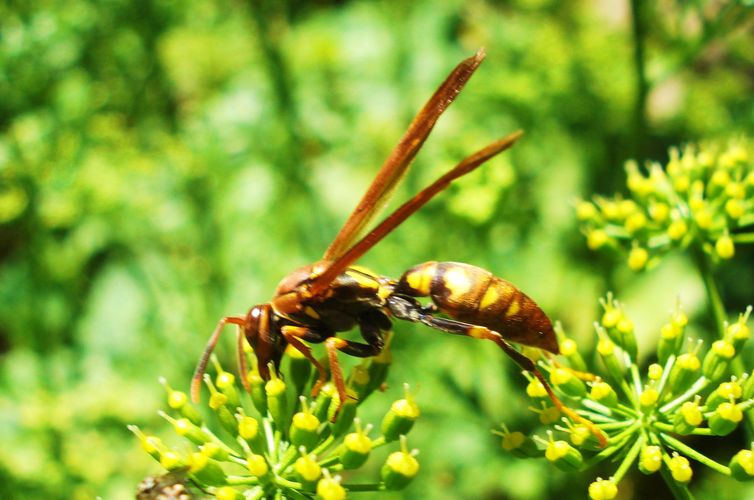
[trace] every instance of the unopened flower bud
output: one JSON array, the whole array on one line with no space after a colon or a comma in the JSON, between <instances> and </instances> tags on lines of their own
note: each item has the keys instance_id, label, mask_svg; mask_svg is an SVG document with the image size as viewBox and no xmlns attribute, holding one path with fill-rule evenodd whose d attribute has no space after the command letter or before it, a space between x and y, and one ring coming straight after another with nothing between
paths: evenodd
<instances>
[{"instance_id":1,"label":"unopened flower bud","mask_svg":"<svg viewBox=\"0 0 754 500\"><path fill-rule=\"evenodd\" d=\"M493 430L493 433L502 437L501 445L504 450L520 458L525 458L538 457L542 455L534 441L529 437L519 431L510 431L503 423L502 428L502 432Z\"/></svg>"},{"instance_id":2,"label":"unopened flower bud","mask_svg":"<svg viewBox=\"0 0 754 500\"><path fill-rule=\"evenodd\" d=\"M731 343L737 352L741 350L750 336L750 329L747 323L752 310L752 306L748 306L745 312L739 315L738 321L727 326L725 333L725 339Z\"/></svg>"},{"instance_id":3,"label":"unopened flower bud","mask_svg":"<svg viewBox=\"0 0 754 500\"><path fill-rule=\"evenodd\" d=\"M259 414L265 416L267 415L267 398L265 390L265 381L256 369L248 372L247 379L249 385L252 402Z\"/></svg>"},{"instance_id":4,"label":"unopened flower bud","mask_svg":"<svg viewBox=\"0 0 754 500\"><path fill-rule=\"evenodd\" d=\"M743 394L743 389L740 383L734 378L730 381L721 383L715 390L710 393L706 400L706 407L708 411L713 411L721 404L725 402L735 401L741 398Z\"/></svg>"},{"instance_id":5,"label":"unopened flower bud","mask_svg":"<svg viewBox=\"0 0 754 500\"><path fill-rule=\"evenodd\" d=\"M313 454L303 454L294 462L294 470L298 478L307 490L314 490L318 482L322 475L322 470Z\"/></svg>"},{"instance_id":6,"label":"unopened flower bud","mask_svg":"<svg viewBox=\"0 0 754 500\"><path fill-rule=\"evenodd\" d=\"M309 450L313 448L318 439L318 431L320 424L319 420L311 411L305 397L300 396L302 411L297 413L293 416L289 434L291 443L298 448L302 446Z\"/></svg>"},{"instance_id":7,"label":"unopened flower bud","mask_svg":"<svg viewBox=\"0 0 754 500\"><path fill-rule=\"evenodd\" d=\"M390 454L387 459L381 470L381 476L387 490L397 490L405 488L409 483L417 474L420 468L419 463L415 457L417 450L410 451L409 453L405 436L401 436L401 451L395 452Z\"/></svg>"},{"instance_id":8,"label":"unopened flower bud","mask_svg":"<svg viewBox=\"0 0 754 500\"><path fill-rule=\"evenodd\" d=\"M321 422L330 420L328 414L335 398L337 391L333 383L327 381L321 388L315 399L314 414Z\"/></svg>"},{"instance_id":9,"label":"unopened flower bud","mask_svg":"<svg viewBox=\"0 0 754 500\"><path fill-rule=\"evenodd\" d=\"M346 435L343 441L343 446L340 455L341 463L345 469L356 469L365 463L368 458L372 448L372 441L367 435L368 430L372 426L368 426L367 430L362 430L360 421L357 417L354 422L357 431Z\"/></svg>"},{"instance_id":10,"label":"unopened flower bud","mask_svg":"<svg viewBox=\"0 0 754 500\"><path fill-rule=\"evenodd\" d=\"M694 401L690 401L684 402L674 416L673 425L673 430L679 434L686 435L691 433L703 422L703 416L699 404L701 398L697 395Z\"/></svg>"},{"instance_id":11,"label":"unopened flower bud","mask_svg":"<svg viewBox=\"0 0 754 500\"><path fill-rule=\"evenodd\" d=\"M593 229L587 233L587 247L591 250L597 250L609 243L610 238L607 234L603 229Z\"/></svg>"},{"instance_id":12,"label":"unopened flower bud","mask_svg":"<svg viewBox=\"0 0 754 500\"><path fill-rule=\"evenodd\" d=\"M736 353L735 349L731 343L723 340L718 340L713 343L710 350L706 354L702 367L702 372L705 377L712 381L718 380L725 375L731 360L735 357Z\"/></svg>"},{"instance_id":13,"label":"unopened flower bud","mask_svg":"<svg viewBox=\"0 0 754 500\"><path fill-rule=\"evenodd\" d=\"M539 379L532 377L528 384L526 388L526 392L529 397L533 399L545 399L549 397L547 392L545 388Z\"/></svg>"},{"instance_id":14,"label":"unopened flower bud","mask_svg":"<svg viewBox=\"0 0 754 500\"><path fill-rule=\"evenodd\" d=\"M230 486L223 486L216 489L214 495L216 500L244 500L245 497L238 491L234 488Z\"/></svg>"},{"instance_id":15,"label":"unopened flower bud","mask_svg":"<svg viewBox=\"0 0 754 500\"><path fill-rule=\"evenodd\" d=\"M607 370L610 379L614 384L619 384L623 377L624 369L615 352L615 344L607 336L603 328L598 331L598 333L602 333L597 345L597 350Z\"/></svg>"},{"instance_id":16,"label":"unopened flower bud","mask_svg":"<svg viewBox=\"0 0 754 500\"><path fill-rule=\"evenodd\" d=\"M582 222L594 220L598 219L598 212L596 208L592 202L581 200L576 206L576 210L577 218Z\"/></svg>"},{"instance_id":17,"label":"unopened flower bud","mask_svg":"<svg viewBox=\"0 0 754 500\"><path fill-rule=\"evenodd\" d=\"M590 392L590 398L599 403L609 407L613 407L617 404L618 400L617 394L613 388L607 382L601 381L597 381L592 384Z\"/></svg>"},{"instance_id":18,"label":"unopened flower bud","mask_svg":"<svg viewBox=\"0 0 754 500\"><path fill-rule=\"evenodd\" d=\"M288 376L286 379L292 384L295 394L302 394L306 385L309 381L313 368L312 363L296 348L290 344L286 348L285 353L288 361L287 372Z\"/></svg>"},{"instance_id":19,"label":"unopened flower bud","mask_svg":"<svg viewBox=\"0 0 754 500\"><path fill-rule=\"evenodd\" d=\"M645 474L651 474L656 472L662 467L662 449L658 446L650 445L642 448L638 465L641 472Z\"/></svg>"},{"instance_id":20,"label":"unopened flower bud","mask_svg":"<svg viewBox=\"0 0 754 500\"><path fill-rule=\"evenodd\" d=\"M648 368L648 378L653 381L658 382L661 378L663 373L663 369L661 365L656 363L651 363Z\"/></svg>"},{"instance_id":21,"label":"unopened flower bud","mask_svg":"<svg viewBox=\"0 0 754 500\"><path fill-rule=\"evenodd\" d=\"M735 252L735 248L734 243L727 231L715 242L715 250L717 254L720 258L725 260L730 259L734 256Z\"/></svg>"},{"instance_id":22,"label":"unopened flower bud","mask_svg":"<svg viewBox=\"0 0 754 500\"><path fill-rule=\"evenodd\" d=\"M198 445L201 445L211 440L211 437L204 431L186 418L174 419L163 412L159 412L160 415L173 425L175 432L179 435L185 437L189 440Z\"/></svg>"},{"instance_id":23,"label":"unopened flower bud","mask_svg":"<svg viewBox=\"0 0 754 500\"><path fill-rule=\"evenodd\" d=\"M583 463L583 458L580 452L575 448L565 441L561 440L555 441L550 432L550 438L545 451L545 455L546 459L562 470L568 472L578 471Z\"/></svg>"},{"instance_id":24,"label":"unopened flower bud","mask_svg":"<svg viewBox=\"0 0 754 500\"><path fill-rule=\"evenodd\" d=\"M317 497L322 500L341 500L345 499L347 495L346 491L341 484L341 480L340 476L331 477L328 471L324 469L323 473L323 477L318 481L316 489Z\"/></svg>"},{"instance_id":25,"label":"unopened flower bud","mask_svg":"<svg viewBox=\"0 0 754 500\"><path fill-rule=\"evenodd\" d=\"M731 475L738 481L749 481L754 480L754 451L750 450L740 450L731 460L729 466L731 471Z\"/></svg>"},{"instance_id":26,"label":"unopened flower bud","mask_svg":"<svg viewBox=\"0 0 754 500\"><path fill-rule=\"evenodd\" d=\"M550 374L550 380L554 386L568 396L576 398L581 398L585 396L586 392L586 388L584 382L574 375L572 371L564 368L554 368Z\"/></svg>"},{"instance_id":27,"label":"unopened flower bud","mask_svg":"<svg viewBox=\"0 0 754 500\"><path fill-rule=\"evenodd\" d=\"M597 480L591 483L588 488L588 492L590 500L612 500L617 496L618 490L617 486L613 480L604 480L601 478L597 478Z\"/></svg>"},{"instance_id":28,"label":"unopened flower bud","mask_svg":"<svg viewBox=\"0 0 754 500\"><path fill-rule=\"evenodd\" d=\"M641 406L644 411L647 411L654 407L659 397L659 393L655 388L650 386L645 388L642 392L639 401Z\"/></svg>"},{"instance_id":29,"label":"unopened flower bud","mask_svg":"<svg viewBox=\"0 0 754 500\"><path fill-rule=\"evenodd\" d=\"M274 422L279 426L285 429L288 422L289 415L288 410L288 405L285 382L277 375L274 365L270 362L270 369L271 379L265 383L265 391L268 411Z\"/></svg>"},{"instance_id":30,"label":"unopened flower bud","mask_svg":"<svg viewBox=\"0 0 754 500\"><path fill-rule=\"evenodd\" d=\"M239 395L235 385L235 376L227 371L218 370L215 382L219 390L227 399L227 405L232 408L240 407Z\"/></svg>"},{"instance_id":31,"label":"unopened flower bud","mask_svg":"<svg viewBox=\"0 0 754 500\"><path fill-rule=\"evenodd\" d=\"M709 427L714 435L723 436L731 433L743 419L743 413L739 406L732 402L726 402L720 404L709 418Z\"/></svg>"},{"instance_id":32,"label":"unopened flower bud","mask_svg":"<svg viewBox=\"0 0 754 500\"><path fill-rule=\"evenodd\" d=\"M698 376L698 373L702 363L694 352L690 352L679 355L671 371L669 378L669 383L670 387L674 393L678 393L682 392L688 388Z\"/></svg>"},{"instance_id":33,"label":"unopened flower bud","mask_svg":"<svg viewBox=\"0 0 754 500\"><path fill-rule=\"evenodd\" d=\"M670 225L668 226L667 233L670 239L674 241L679 241L684 238L688 232L688 227L686 223L683 219L677 219L672 221Z\"/></svg>"},{"instance_id":34,"label":"unopened flower bud","mask_svg":"<svg viewBox=\"0 0 754 500\"><path fill-rule=\"evenodd\" d=\"M260 454L250 453L246 458L246 465L249 472L254 476L261 478L265 477L269 471L269 466L264 456Z\"/></svg>"},{"instance_id":35,"label":"unopened flower bud","mask_svg":"<svg viewBox=\"0 0 754 500\"><path fill-rule=\"evenodd\" d=\"M668 466L671 472L673 479L678 482L684 484L689 482L693 475L693 471L690 466L688 459L674 452L672 457L669 462Z\"/></svg>"},{"instance_id":36,"label":"unopened flower bud","mask_svg":"<svg viewBox=\"0 0 754 500\"><path fill-rule=\"evenodd\" d=\"M163 453L160 458L160 465L165 469L169 471L174 471L178 470L185 469L187 465L185 460L181 455L174 451L170 450Z\"/></svg>"},{"instance_id":37,"label":"unopened flower bud","mask_svg":"<svg viewBox=\"0 0 754 500\"><path fill-rule=\"evenodd\" d=\"M420 415L420 410L409 390L408 385L404 385L405 394L404 398L396 401L392 404L390 409L383 419L381 429L386 441L394 441L401 435L408 434L412 427L415 421Z\"/></svg>"},{"instance_id":38,"label":"unopened flower bud","mask_svg":"<svg viewBox=\"0 0 754 500\"><path fill-rule=\"evenodd\" d=\"M227 477L219 463L212 459L204 453L200 452L193 452L189 457L189 466L188 473L194 480L201 484L214 486L225 485Z\"/></svg>"}]
</instances>

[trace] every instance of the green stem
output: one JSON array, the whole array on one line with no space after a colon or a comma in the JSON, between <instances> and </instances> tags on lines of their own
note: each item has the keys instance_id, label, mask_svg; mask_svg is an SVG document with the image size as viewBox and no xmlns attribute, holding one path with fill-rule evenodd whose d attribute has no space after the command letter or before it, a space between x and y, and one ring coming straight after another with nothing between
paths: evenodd
<instances>
[{"instance_id":1,"label":"green stem","mask_svg":"<svg viewBox=\"0 0 754 500\"><path fill-rule=\"evenodd\" d=\"M670 424L662 422L655 422L651 425L657 429L667 432L675 432L674 427ZM690 433L691 435L708 436L713 436L711 429L707 428L696 428Z\"/></svg>"},{"instance_id":2,"label":"green stem","mask_svg":"<svg viewBox=\"0 0 754 500\"><path fill-rule=\"evenodd\" d=\"M384 485L381 483L374 483L370 484L344 484L342 485L346 490L351 491L362 491L360 492L369 491L379 491L384 490Z\"/></svg>"},{"instance_id":3,"label":"green stem","mask_svg":"<svg viewBox=\"0 0 754 500\"><path fill-rule=\"evenodd\" d=\"M282 477L277 476L274 481L278 486L295 490L302 490L303 486L300 482L296 482L288 480Z\"/></svg>"},{"instance_id":4,"label":"green stem","mask_svg":"<svg viewBox=\"0 0 754 500\"><path fill-rule=\"evenodd\" d=\"M636 421L630 420L628 421L616 422L601 424L597 424L598 428L604 431L622 429L629 426L633 425Z\"/></svg>"},{"instance_id":5,"label":"green stem","mask_svg":"<svg viewBox=\"0 0 754 500\"><path fill-rule=\"evenodd\" d=\"M673 400L662 406L659 410L660 413L666 414L670 411L683 403L704 389L710 382L705 376L701 376L688 390Z\"/></svg>"},{"instance_id":6,"label":"green stem","mask_svg":"<svg viewBox=\"0 0 754 500\"><path fill-rule=\"evenodd\" d=\"M229 485L255 485L259 484L258 478L249 476L234 476L230 475L226 477L226 483Z\"/></svg>"},{"instance_id":7,"label":"green stem","mask_svg":"<svg viewBox=\"0 0 754 500\"><path fill-rule=\"evenodd\" d=\"M642 434L636 441L624 458L619 467L613 475L613 480L617 485L634 462L644 444L646 437Z\"/></svg>"},{"instance_id":8,"label":"green stem","mask_svg":"<svg viewBox=\"0 0 754 500\"><path fill-rule=\"evenodd\" d=\"M634 156L641 164L644 160L647 125L646 110L646 103L649 92L649 84L646 74L645 35L646 28L643 8L645 3L641 0L631 0L631 17L634 52L635 92L634 106L633 141Z\"/></svg>"},{"instance_id":9,"label":"green stem","mask_svg":"<svg viewBox=\"0 0 754 500\"><path fill-rule=\"evenodd\" d=\"M721 296L719 288L715 279L710 258L699 249L696 253L696 258L701 276L704 282L710 304L715 321L719 339L724 339L725 330L724 326L727 316Z\"/></svg>"},{"instance_id":10,"label":"green stem","mask_svg":"<svg viewBox=\"0 0 754 500\"><path fill-rule=\"evenodd\" d=\"M665 389L667 386L667 382L676 359L676 355L671 354L668 358L663 370L662 376L657 389L658 393L658 401L662 401L664 394Z\"/></svg>"},{"instance_id":11,"label":"green stem","mask_svg":"<svg viewBox=\"0 0 754 500\"><path fill-rule=\"evenodd\" d=\"M660 438L672 448L681 453L725 475L730 476L731 472L729 468L715 461L704 455L680 441L665 433L660 433Z\"/></svg>"},{"instance_id":12,"label":"green stem","mask_svg":"<svg viewBox=\"0 0 754 500\"><path fill-rule=\"evenodd\" d=\"M732 234L731 237L735 243L754 243L754 232L750 233L746 233Z\"/></svg>"}]
</instances>

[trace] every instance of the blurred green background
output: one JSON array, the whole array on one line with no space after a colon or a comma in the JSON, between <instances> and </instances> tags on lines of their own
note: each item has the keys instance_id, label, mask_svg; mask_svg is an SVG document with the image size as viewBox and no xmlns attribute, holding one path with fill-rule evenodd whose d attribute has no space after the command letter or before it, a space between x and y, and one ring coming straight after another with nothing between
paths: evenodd
<instances>
[{"instance_id":1,"label":"blurred green background","mask_svg":"<svg viewBox=\"0 0 754 500\"><path fill-rule=\"evenodd\" d=\"M130 498L142 477L160 471L124 427L129 422L166 435L166 424L155 414L165 394L156 381L161 374L183 389L216 319L269 299L282 275L319 257L418 108L456 63L484 45L489 57L432 134L396 199L407 197L465 155L519 127L527 133L515 148L455 186L403 225L363 259L361 263L392 277L425 260L457 260L483 266L518 284L590 351L598 296L610 287L624 301L648 343L680 294L688 313L705 317L703 290L683 256L639 277L629 273L622 261L587 252L572 212L575 199L621 189L624 159L666 159L668 145L749 134L754 131L752 13L744 2L483 0L461 1L375 1L50 0L37 2L9 1L0 7L0 498ZM517 368L492 345L443 335L402 323L396 330L389 394L372 397L364 410L375 422L407 381L416 389L423 415L409 443L421 450L422 473L403 496L441 498L583 498L594 471L585 477L559 472L542 461L520 461L505 454L489 430L501 421L523 430L535 427ZM728 309L740 310L752 297L752 254L744 249L726 271ZM656 478L632 477L620 484L623 499L664 488ZM693 483L696 491L720 493L719 478L700 470ZM234 343L225 340L218 352L231 361Z\"/></svg>"}]
</instances>

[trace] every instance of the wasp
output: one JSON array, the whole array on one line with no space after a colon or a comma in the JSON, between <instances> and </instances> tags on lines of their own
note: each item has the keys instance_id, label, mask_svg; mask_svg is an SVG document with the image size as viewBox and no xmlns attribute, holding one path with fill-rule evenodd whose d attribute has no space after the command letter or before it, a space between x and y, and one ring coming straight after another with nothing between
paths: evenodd
<instances>
[{"instance_id":1,"label":"wasp","mask_svg":"<svg viewBox=\"0 0 754 500\"><path fill-rule=\"evenodd\" d=\"M603 443L605 439L595 426L564 405L553 392L534 362L513 347L509 342L541 349L554 355L560 352L550 319L534 301L514 285L484 269L469 264L450 262L427 262L409 269L397 281L354 264L369 250L450 184L512 146L523 133L517 131L490 144L467 157L402 205L366 233L367 227L401 180L441 115L456 98L486 56L482 48L477 53L458 64L419 111L359 202L319 261L296 270L283 278L269 302L253 306L244 316L229 316L221 319L211 336L196 369L191 386L192 400L198 401L202 377L209 359L226 324L238 325L238 357L241 379L248 389L243 343L244 338L253 349L261 378L270 379L270 367L277 368L288 345L297 350L317 368L318 378L313 388L314 396L328 377L328 371L313 355L309 344L324 343L331 376L342 405L347 397L344 379L337 357L338 352L358 357L370 357L381 353L394 319L420 323L440 331L494 342L521 367L540 380L556 407L573 419L586 423ZM336 333L350 330L359 327L363 342L339 338ZM420 302L421 298L428 298L428 306Z\"/></svg>"}]
</instances>

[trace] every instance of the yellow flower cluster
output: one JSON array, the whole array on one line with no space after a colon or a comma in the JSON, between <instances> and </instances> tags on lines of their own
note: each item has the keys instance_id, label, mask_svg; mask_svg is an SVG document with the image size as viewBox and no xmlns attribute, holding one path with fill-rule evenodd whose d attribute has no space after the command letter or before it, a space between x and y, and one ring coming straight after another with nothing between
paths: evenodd
<instances>
[{"instance_id":1,"label":"yellow flower cluster","mask_svg":"<svg viewBox=\"0 0 754 500\"><path fill-rule=\"evenodd\" d=\"M745 233L745 227L754 224L754 163L744 141L731 141L724 147L716 145L687 146L681 150L671 148L667 164L652 163L643 171L636 162L628 162L626 166L629 197L596 197L591 201L584 200L577 203L576 212L587 240L588 247L593 250L608 247L626 251L628 267L638 272L649 266L659 257L671 249L695 246L718 259L729 259L734 256L736 243L754 241L754 234Z\"/></svg>"}]
</instances>

